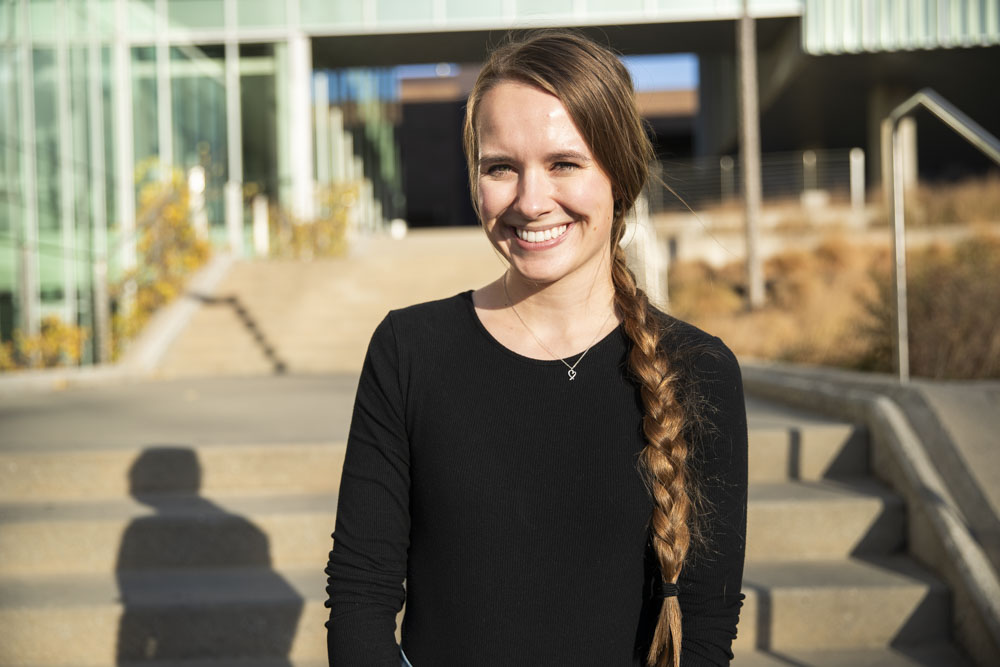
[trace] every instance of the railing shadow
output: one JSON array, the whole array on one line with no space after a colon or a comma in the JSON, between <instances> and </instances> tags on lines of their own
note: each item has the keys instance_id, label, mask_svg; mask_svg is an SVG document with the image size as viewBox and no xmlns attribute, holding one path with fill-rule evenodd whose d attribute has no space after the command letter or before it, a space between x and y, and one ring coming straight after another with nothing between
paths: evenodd
<instances>
[{"instance_id":1,"label":"railing shadow","mask_svg":"<svg viewBox=\"0 0 1000 667\"><path fill-rule=\"evenodd\" d=\"M234 295L219 297L192 292L187 295L209 306L230 306L258 347L269 362L275 375L281 375L287 373L287 363L279 356L275 347L267 338L254 318L238 297Z\"/></svg>"}]
</instances>

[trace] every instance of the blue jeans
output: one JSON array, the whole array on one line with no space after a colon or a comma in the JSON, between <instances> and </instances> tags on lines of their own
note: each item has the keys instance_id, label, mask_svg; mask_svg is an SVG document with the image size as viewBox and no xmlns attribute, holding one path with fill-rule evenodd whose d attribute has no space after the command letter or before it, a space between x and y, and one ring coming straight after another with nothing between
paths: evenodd
<instances>
[{"instance_id":1,"label":"blue jeans","mask_svg":"<svg viewBox=\"0 0 1000 667\"><path fill-rule=\"evenodd\" d=\"M401 663L401 667L412 667L411 663L410 663L401 647L400 649Z\"/></svg>"}]
</instances>

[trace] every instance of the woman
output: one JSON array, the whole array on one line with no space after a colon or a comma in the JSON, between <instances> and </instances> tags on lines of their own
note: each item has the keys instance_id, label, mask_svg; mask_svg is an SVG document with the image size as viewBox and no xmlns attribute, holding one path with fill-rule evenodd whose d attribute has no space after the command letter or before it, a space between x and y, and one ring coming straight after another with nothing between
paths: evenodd
<instances>
[{"instance_id":1,"label":"woman","mask_svg":"<svg viewBox=\"0 0 1000 667\"><path fill-rule=\"evenodd\" d=\"M621 246L625 219L646 180L652 149L636 111L630 77L613 53L575 34L542 32L495 50L482 70L468 101L464 140L474 204L489 240L510 266L500 278L479 290L389 313L373 335L361 377L346 455L329 576L329 652L332 665L399 665L402 657L394 639L395 617L406 599L401 648L415 667L510 665L728 665L741 599L746 499L746 424L739 368L721 341L652 308L627 268Z\"/></svg>"}]
</instances>

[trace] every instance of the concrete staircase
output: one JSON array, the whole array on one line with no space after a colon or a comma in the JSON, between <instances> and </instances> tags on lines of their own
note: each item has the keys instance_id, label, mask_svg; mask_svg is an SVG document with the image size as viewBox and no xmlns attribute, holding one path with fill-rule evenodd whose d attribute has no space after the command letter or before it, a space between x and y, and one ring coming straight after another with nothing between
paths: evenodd
<instances>
[{"instance_id":1,"label":"concrete staircase","mask_svg":"<svg viewBox=\"0 0 1000 667\"><path fill-rule=\"evenodd\" d=\"M503 274L504 266L479 228L445 228L413 231L402 241L379 237L358 240L349 257L306 261L282 260L238 261L212 295L204 295L202 307L165 355L156 373L164 378L224 374L359 372L370 335L389 309L450 296L460 291L481 287Z\"/></svg>"},{"instance_id":2,"label":"concrete staircase","mask_svg":"<svg viewBox=\"0 0 1000 667\"><path fill-rule=\"evenodd\" d=\"M744 579L745 602L734 649L737 667L805 666L888 667L920 665L949 666L967 664L961 653L950 643L950 594L945 585L905 555L905 508L899 498L868 476L868 440L863 428L793 411L751 398L748 402L751 431L750 445L747 556Z\"/></svg>"},{"instance_id":3,"label":"concrete staircase","mask_svg":"<svg viewBox=\"0 0 1000 667\"><path fill-rule=\"evenodd\" d=\"M0 436L0 665L56 666L125 664L164 667L325 665L324 565L330 545L353 384L346 378L323 380L313 377L194 379L121 386L14 399L0 409L5 428ZM964 665L962 657L949 643L949 594L944 586L902 554L904 506L881 486L865 476L868 444L862 429L793 412L750 399L751 438L748 555L744 590L747 595L735 648L738 667L781 665L863 666ZM239 429L230 424L239 405L244 412ZM106 433L95 433L94 424L104 422Z\"/></svg>"}]
</instances>

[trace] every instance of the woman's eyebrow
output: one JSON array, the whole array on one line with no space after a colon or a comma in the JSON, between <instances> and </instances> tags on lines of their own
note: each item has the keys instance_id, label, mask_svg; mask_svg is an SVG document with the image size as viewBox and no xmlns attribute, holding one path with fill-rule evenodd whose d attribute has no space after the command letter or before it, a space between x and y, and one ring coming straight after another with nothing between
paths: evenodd
<instances>
[{"instance_id":1,"label":"woman's eyebrow","mask_svg":"<svg viewBox=\"0 0 1000 667\"><path fill-rule=\"evenodd\" d=\"M478 164L481 166L490 165L500 163L512 163L516 162L513 157L500 154L486 154L479 157Z\"/></svg>"},{"instance_id":2,"label":"woman's eyebrow","mask_svg":"<svg viewBox=\"0 0 1000 667\"><path fill-rule=\"evenodd\" d=\"M566 160L572 160L587 163L593 161L590 157L583 153L571 150L549 153L545 157L546 162L554 162ZM482 166L490 165L500 163L510 163L512 164L518 162L513 157L501 154L486 154L479 157L478 164Z\"/></svg>"},{"instance_id":3,"label":"woman's eyebrow","mask_svg":"<svg viewBox=\"0 0 1000 667\"><path fill-rule=\"evenodd\" d=\"M548 161L552 162L566 160L573 160L583 162L590 162L591 158L583 153L570 150L568 151L561 151L550 154L546 156Z\"/></svg>"}]
</instances>

